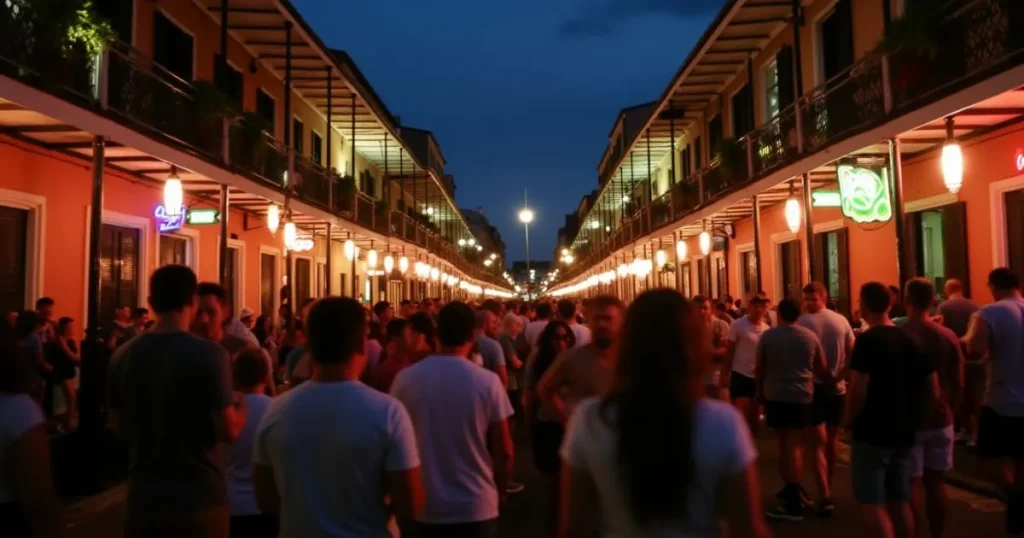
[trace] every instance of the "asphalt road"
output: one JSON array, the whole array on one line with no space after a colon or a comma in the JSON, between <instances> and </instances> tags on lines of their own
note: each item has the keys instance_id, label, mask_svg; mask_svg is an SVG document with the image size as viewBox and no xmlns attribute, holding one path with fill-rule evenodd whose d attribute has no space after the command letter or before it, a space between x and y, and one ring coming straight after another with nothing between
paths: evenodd
<instances>
[{"instance_id":1,"label":"asphalt road","mask_svg":"<svg viewBox=\"0 0 1024 538\"><path fill-rule=\"evenodd\" d=\"M502 516L500 536L504 538L543 538L547 536L544 523L544 496L539 476L530 463L528 447L522 442L518 448L517 477L526 484L526 490L511 497ZM793 538L829 536L836 538L861 538L863 532L856 505L851 498L850 469L841 463L835 473L834 498L837 507L834 516L829 519L806 518L802 523L769 522L775 537ZM947 538L988 538L1001 536L1003 509L1001 502L949 486L950 510ZM119 487L71 506L69 510L68 538L120 538L124 518L124 487ZM757 444L761 455L759 460L765 504L774 503L773 495L782 486L777 471L777 453L773 439L763 439ZM813 494L813 484L809 477L804 487Z\"/></svg>"}]
</instances>

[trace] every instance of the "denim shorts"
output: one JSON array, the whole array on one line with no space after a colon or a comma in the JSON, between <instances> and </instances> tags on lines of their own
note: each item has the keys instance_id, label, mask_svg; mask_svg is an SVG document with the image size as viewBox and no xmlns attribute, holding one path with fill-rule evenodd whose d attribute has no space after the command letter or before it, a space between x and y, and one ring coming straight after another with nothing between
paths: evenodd
<instances>
[{"instance_id":1,"label":"denim shorts","mask_svg":"<svg viewBox=\"0 0 1024 538\"><path fill-rule=\"evenodd\" d=\"M851 463L854 497L857 502L864 504L882 504L892 502L908 502L910 498L910 489L912 465L912 447L900 448L882 447L854 440L852 447Z\"/></svg>"}]
</instances>

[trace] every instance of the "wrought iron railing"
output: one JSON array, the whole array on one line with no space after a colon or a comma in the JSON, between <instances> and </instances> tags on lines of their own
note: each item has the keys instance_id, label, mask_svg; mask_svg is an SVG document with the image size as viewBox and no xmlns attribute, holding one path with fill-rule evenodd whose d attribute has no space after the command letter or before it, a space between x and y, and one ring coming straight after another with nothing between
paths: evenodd
<instances>
[{"instance_id":1,"label":"wrought iron railing","mask_svg":"<svg viewBox=\"0 0 1024 538\"><path fill-rule=\"evenodd\" d=\"M751 143L753 174L758 175L787 163L797 156L799 151L796 107L795 103L783 110L771 120L751 133L746 137Z\"/></svg>"},{"instance_id":2,"label":"wrought iron railing","mask_svg":"<svg viewBox=\"0 0 1024 538\"><path fill-rule=\"evenodd\" d=\"M799 100L804 153L813 153L844 138L848 134L873 123L885 116L885 108L881 56L869 55L827 82L814 89Z\"/></svg>"}]
</instances>

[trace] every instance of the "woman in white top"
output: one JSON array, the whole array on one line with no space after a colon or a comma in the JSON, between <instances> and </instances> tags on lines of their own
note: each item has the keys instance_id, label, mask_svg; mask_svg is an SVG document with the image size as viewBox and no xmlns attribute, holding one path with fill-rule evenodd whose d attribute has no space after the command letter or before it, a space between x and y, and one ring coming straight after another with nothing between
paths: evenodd
<instances>
[{"instance_id":1,"label":"woman in white top","mask_svg":"<svg viewBox=\"0 0 1024 538\"><path fill-rule=\"evenodd\" d=\"M32 367L27 356L19 349L12 326L0 322L0 519L3 523L3 536L12 538L56 536L61 528L59 503L54 490L50 465L49 442L45 429L45 419L37 402L27 394L33 383Z\"/></svg>"},{"instance_id":2,"label":"woman in white top","mask_svg":"<svg viewBox=\"0 0 1024 538\"><path fill-rule=\"evenodd\" d=\"M563 447L561 538L590 537L599 524L602 536L618 538L671 537L719 537L725 524L730 538L769 536L763 517L755 447L742 417L729 404L703 398L702 375L710 366L710 342L707 329L696 309L674 290L660 289L641 294L627 310L612 391L604 398L584 400L571 417Z\"/></svg>"}]
</instances>

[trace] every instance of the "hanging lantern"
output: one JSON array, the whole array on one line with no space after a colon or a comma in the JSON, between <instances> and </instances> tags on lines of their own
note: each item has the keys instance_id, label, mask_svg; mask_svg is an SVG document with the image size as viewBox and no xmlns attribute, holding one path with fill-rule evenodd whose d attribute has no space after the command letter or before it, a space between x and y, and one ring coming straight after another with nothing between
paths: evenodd
<instances>
[{"instance_id":1,"label":"hanging lantern","mask_svg":"<svg viewBox=\"0 0 1024 538\"><path fill-rule=\"evenodd\" d=\"M618 265L617 272L619 277L621 278L625 278L629 273L629 265L628 267L625 263Z\"/></svg>"},{"instance_id":2,"label":"hanging lantern","mask_svg":"<svg viewBox=\"0 0 1024 538\"><path fill-rule=\"evenodd\" d=\"M399 260L398 267L399 267L399 271L402 275L406 274L409 268L409 261L406 256L402 256Z\"/></svg>"},{"instance_id":3,"label":"hanging lantern","mask_svg":"<svg viewBox=\"0 0 1024 538\"><path fill-rule=\"evenodd\" d=\"M346 240L343 247L344 255L350 261L354 259L357 253L355 243L351 240Z\"/></svg>"},{"instance_id":4,"label":"hanging lantern","mask_svg":"<svg viewBox=\"0 0 1024 538\"><path fill-rule=\"evenodd\" d=\"M664 250L659 250L655 254L655 261L659 269L665 265L667 260L667 256Z\"/></svg>"},{"instance_id":5,"label":"hanging lantern","mask_svg":"<svg viewBox=\"0 0 1024 538\"><path fill-rule=\"evenodd\" d=\"M431 280L437 281L440 277L440 271L436 268L431 268L430 271L430 276Z\"/></svg>"},{"instance_id":6,"label":"hanging lantern","mask_svg":"<svg viewBox=\"0 0 1024 538\"><path fill-rule=\"evenodd\" d=\"M280 225L280 212L279 207L275 204L271 204L268 208L266 219L266 224L268 229L272 235L276 235Z\"/></svg>"},{"instance_id":7,"label":"hanging lantern","mask_svg":"<svg viewBox=\"0 0 1024 538\"><path fill-rule=\"evenodd\" d=\"M164 190L164 202L163 200L165 214L169 217L181 216L184 202L183 197L183 188L176 167L172 166L169 176L165 181Z\"/></svg>"},{"instance_id":8,"label":"hanging lantern","mask_svg":"<svg viewBox=\"0 0 1024 538\"><path fill-rule=\"evenodd\" d=\"M378 262L378 254L376 250L372 249L367 253L367 266L371 269L376 269Z\"/></svg>"},{"instance_id":9,"label":"hanging lantern","mask_svg":"<svg viewBox=\"0 0 1024 538\"><path fill-rule=\"evenodd\" d=\"M943 146L941 157L941 167L945 185L951 193L956 194L961 188L963 184L963 156L961 147L954 137L954 121L952 117L948 117L946 121L947 139Z\"/></svg>"},{"instance_id":10,"label":"hanging lantern","mask_svg":"<svg viewBox=\"0 0 1024 538\"><path fill-rule=\"evenodd\" d=\"M297 246L297 229L294 222L289 221L284 224L284 245L287 250L295 250Z\"/></svg>"},{"instance_id":11,"label":"hanging lantern","mask_svg":"<svg viewBox=\"0 0 1024 538\"><path fill-rule=\"evenodd\" d=\"M699 236L699 245L702 255L707 256L711 249L711 234L707 231L702 231Z\"/></svg>"},{"instance_id":12,"label":"hanging lantern","mask_svg":"<svg viewBox=\"0 0 1024 538\"><path fill-rule=\"evenodd\" d=\"M679 240L676 245L676 249L677 257L680 262L685 261L687 257L687 243L683 240Z\"/></svg>"},{"instance_id":13,"label":"hanging lantern","mask_svg":"<svg viewBox=\"0 0 1024 538\"><path fill-rule=\"evenodd\" d=\"M442 285L446 285L448 282L448 274L445 272L441 272L440 275L440 280L442 284Z\"/></svg>"},{"instance_id":14,"label":"hanging lantern","mask_svg":"<svg viewBox=\"0 0 1024 538\"><path fill-rule=\"evenodd\" d=\"M385 273L389 275L391 274L394 268L394 258L389 254L384 257L383 261L383 265Z\"/></svg>"},{"instance_id":15,"label":"hanging lantern","mask_svg":"<svg viewBox=\"0 0 1024 538\"><path fill-rule=\"evenodd\" d=\"M785 219L788 227L791 232L795 233L799 230L801 223L801 209L800 202L792 195L785 201L784 213Z\"/></svg>"}]
</instances>

